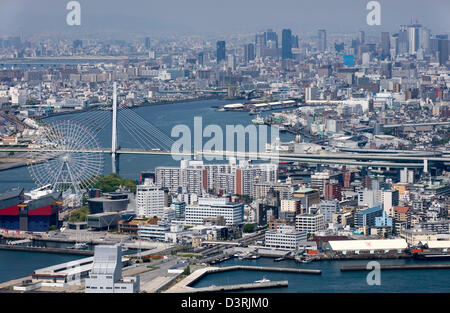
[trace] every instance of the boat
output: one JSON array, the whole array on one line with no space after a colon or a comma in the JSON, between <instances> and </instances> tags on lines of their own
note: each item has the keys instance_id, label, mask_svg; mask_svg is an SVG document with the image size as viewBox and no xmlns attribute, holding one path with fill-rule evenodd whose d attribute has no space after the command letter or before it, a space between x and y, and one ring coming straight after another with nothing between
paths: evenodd
<instances>
[{"instance_id":1,"label":"boat","mask_svg":"<svg viewBox=\"0 0 450 313\"><path fill-rule=\"evenodd\" d=\"M258 255L253 255L249 258L254 259L258 259L262 256Z\"/></svg>"},{"instance_id":2,"label":"boat","mask_svg":"<svg viewBox=\"0 0 450 313\"><path fill-rule=\"evenodd\" d=\"M71 247L70 248L70 249L83 250L87 250L89 248L87 244L85 243L77 243Z\"/></svg>"},{"instance_id":3,"label":"boat","mask_svg":"<svg viewBox=\"0 0 450 313\"><path fill-rule=\"evenodd\" d=\"M252 119L252 123L259 125L264 125L264 120L259 113L255 119Z\"/></svg>"},{"instance_id":4,"label":"boat","mask_svg":"<svg viewBox=\"0 0 450 313\"><path fill-rule=\"evenodd\" d=\"M274 262L279 262L284 260L286 258L282 257L280 257L275 259L274 258Z\"/></svg>"},{"instance_id":5,"label":"boat","mask_svg":"<svg viewBox=\"0 0 450 313\"><path fill-rule=\"evenodd\" d=\"M270 282L270 280L265 278L264 276L262 280L253 281L255 282L253 283L263 283Z\"/></svg>"},{"instance_id":6,"label":"boat","mask_svg":"<svg viewBox=\"0 0 450 313\"><path fill-rule=\"evenodd\" d=\"M450 260L450 254L414 254L414 259L423 260Z\"/></svg>"},{"instance_id":7,"label":"boat","mask_svg":"<svg viewBox=\"0 0 450 313\"><path fill-rule=\"evenodd\" d=\"M307 263L311 263L312 261L312 259L306 258L305 258L301 260L301 262L306 264Z\"/></svg>"}]
</instances>

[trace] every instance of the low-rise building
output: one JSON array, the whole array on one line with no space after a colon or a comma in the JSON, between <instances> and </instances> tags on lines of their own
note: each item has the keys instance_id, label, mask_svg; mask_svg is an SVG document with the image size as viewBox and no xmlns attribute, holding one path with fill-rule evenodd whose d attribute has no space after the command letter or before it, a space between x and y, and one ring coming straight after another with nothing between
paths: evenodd
<instances>
[{"instance_id":1,"label":"low-rise building","mask_svg":"<svg viewBox=\"0 0 450 313\"><path fill-rule=\"evenodd\" d=\"M294 226L286 225L278 225L277 229L272 231L267 231L265 234L265 246L269 248L279 249L284 250L297 250L301 242L306 241L307 237L307 233L305 232L296 231Z\"/></svg>"},{"instance_id":2,"label":"low-rise building","mask_svg":"<svg viewBox=\"0 0 450 313\"><path fill-rule=\"evenodd\" d=\"M313 233L325 229L325 222L323 214L301 214L296 216L296 220L295 229L298 231L309 233Z\"/></svg>"}]
</instances>

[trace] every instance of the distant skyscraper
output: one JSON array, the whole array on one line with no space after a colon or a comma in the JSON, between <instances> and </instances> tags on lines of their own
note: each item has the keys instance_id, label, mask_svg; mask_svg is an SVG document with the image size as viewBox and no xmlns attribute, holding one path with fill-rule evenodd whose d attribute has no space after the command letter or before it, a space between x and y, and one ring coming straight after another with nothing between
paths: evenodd
<instances>
[{"instance_id":1,"label":"distant skyscraper","mask_svg":"<svg viewBox=\"0 0 450 313\"><path fill-rule=\"evenodd\" d=\"M393 34L391 38L390 39L390 54L392 58L395 58L399 51L399 34Z\"/></svg>"},{"instance_id":2,"label":"distant skyscraper","mask_svg":"<svg viewBox=\"0 0 450 313\"><path fill-rule=\"evenodd\" d=\"M282 32L282 59L291 59L292 57L292 33L290 29L283 29Z\"/></svg>"},{"instance_id":3,"label":"distant skyscraper","mask_svg":"<svg viewBox=\"0 0 450 313\"><path fill-rule=\"evenodd\" d=\"M150 39L151 38L147 37L145 39L145 47L146 49L150 49Z\"/></svg>"},{"instance_id":4,"label":"distant skyscraper","mask_svg":"<svg viewBox=\"0 0 450 313\"><path fill-rule=\"evenodd\" d=\"M401 54L405 54L409 52L409 46L408 33L407 26L403 25L400 28L399 34L398 47L398 53Z\"/></svg>"},{"instance_id":5,"label":"distant skyscraper","mask_svg":"<svg viewBox=\"0 0 450 313\"><path fill-rule=\"evenodd\" d=\"M198 55L197 59L198 65L203 65L204 63L204 52L200 52Z\"/></svg>"},{"instance_id":6,"label":"distant skyscraper","mask_svg":"<svg viewBox=\"0 0 450 313\"><path fill-rule=\"evenodd\" d=\"M293 35L292 38L292 48L299 48L299 36L297 35Z\"/></svg>"},{"instance_id":7,"label":"distant skyscraper","mask_svg":"<svg viewBox=\"0 0 450 313\"><path fill-rule=\"evenodd\" d=\"M226 52L225 41L218 41L217 44L217 63L220 63L221 61L225 61L226 57Z\"/></svg>"},{"instance_id":8,"label":"distant skyscraper","mask_svg":"<svg viewBox=\"0 0 450 313\"><path fill-rule=\"evenodd\" d=\"M322 29L318 31L318 50L322 52L325 51L326 51L327 47L326 30L324 30Z\"/></svg>"},{"instance_id":9,"label":"distant skyscraper","mask_svg":"<svg viewBox=\"0 0 450 313\"><path fill-rule=\"evenodd\" d=\"M363 31L359 31L359 39L358 37L360 44L364 44L365 42L365 32Z\"/></svg>"},{"instance_id":10,"label":"distant skyscraper","mask_svg":"<svg viewBox=\"0 0 450 313\"><path fill-rule=\"evenodd\" d=\"M227 57L227 64L228 68L232 69L233 70L237 69L236 68L236 58L234 54L229 54Z\"/></svg>"},{"instance_id":11,"label":"distant skyscraper","mask_svg":"<svg viewBox=\"0 0 450 313\"><path fill-rule=\"evenodd\" d=\"M74 40L73 43L73 49L76 50L79 48L82 48L82 40Z\"/></svg>"},{"instance_id":12,"label":"distant skyscraper","mask_svg":"<svg viewBox=\"0 0 450 313\"><path fill-rule=\"evenodd\" d=\"M276 32L272 31L272 29L268 29L265 34L266 46L268 42L271 41L274 43L276 49L277 47L278 49L278 36Z\"/></svg>"},{"instance_id":13,"label":"distant skyscraper","mask_svg":"<svg viewBox=\"0 0 450 313\"><path fill-rule=\"evenodd\" d=\"M408 32L409 53L410 54L416 54L416 53L419 48L419 42L420 44L419 37L421 25L419 24L411 24L413 25L409 25L407 30Z\"/></svg>"},{"instance_id":14,"label":"distant skyscraper","mask_svg":"<svg viewBox=\"0 0 450 313\"><path fill-rule=\"evenodd\" d=\"M255 36L255 41L256 57L259 58L264 57L264 50L266 46L266 37L265 33L257 33Z\"/></svg>"},{"instance_id":15,"label":"distant skyscraper","mask_svg":"<svg viewBox=\"0 0 450 313\"><path fill-rule=\"evenodd\" d=\"M255 45L251 43L244 46L244 57L245 63L248 63L250 61L255 59Z\"/></svg>"},{"instance_id":16,"label":"distant skyscraper","mask_svg":"<svg viewBox=\"0 0 450 313\"><path fill-rule=\"evenodd\" d=\"M439 35L437 36L436 36L438 40L438 51L439 63L440 65L444 65L447 63L449 56L449 44L448 35Z\"/></svg>"},{"instance_id":17,"label":"distant skyscraper","mask_svg":"<svg viewBox=\"0 0 450 313\"><path fill-rule=\"evenodd\" d=\"M382 57L384 58L390 55L390 36L389 32L382 32L381 35L381 41Z\"/></svg>"},{"instance_id":18,"label":"distant skyscraper","mask_svg":"<svg viewBox=\"0 0 450 313\"><path fill-rule=\"evenodd\" d=\"M431 34L429 29L423 27L423 28L420 29L419 40L419 48L421 48L425 54L428 54L430 51L430 40Z\"/></svg>"}]
</instances>

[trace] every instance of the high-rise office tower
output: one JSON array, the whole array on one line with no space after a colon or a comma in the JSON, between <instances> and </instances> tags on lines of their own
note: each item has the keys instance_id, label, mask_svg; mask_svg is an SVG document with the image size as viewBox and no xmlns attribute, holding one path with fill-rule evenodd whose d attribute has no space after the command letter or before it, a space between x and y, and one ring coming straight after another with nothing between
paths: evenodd
<instances>
[{"instance_id":1,"label":"high-rise office tower","mask_svg":"<svg viewBox=\"0 0 450 313\"><path fill-rule=\"evenodd\" d=\"M363 31L359 31L359 39L358 37L360 44L364 44L365 42L365 32Z\"/></svg>"},{"instance_id":2,"label":"high-rise office tower","mask_svg":"<svg viewBox=\"0 0 450 313\"><path fill-rule=\"evenodd\" d=\"M389 32L382 32L381 35L381 41L382 57L384 58L390 55L390 36Z\"/></svg>"},{"instance_id":3,"label":"high-rise office tower","mask_svg":"<svg viewBox=\"0 0 450 313\"><path fill-rule=\"evenodd\" d=\"M326 30L321 29L321 30L318 31L318 50L323 52L324 51L327 49L326 31Z\"/></svg>"},{"instance_id":4,"label":"high-rise office tower","mask_svg":"<svg viewBox=\"0 0 450 313\"><path fill-rule=\"evenodd\" d=\"M444 65L447 63L449 56L449 44L448 35L437 35L438 43L438 51L439 63L440 65Z\"/></svg>"},{"instance_id":5,"label":"high-rise office tower","mask_svg":"<svg viewBox=\"0 0 450 313\"><path fill-rule=\"evenodd\" d=\"M204 63L204 52L200 52L198 55L197 60L198 65L203 65Z\"/></svg>"},{"instance_id":6,"label":"high-rise office tower","mask_svg":"<svg viewBox=\"0 0 450 313\"><path fill-rule=\"evenodd\" d=\"M293 35L292 38L292 48L299 48L299 36L297 35Z\"/></svg>"},{"instance_id":7,"label":"high-rise office tower","mask_svg":"<svg viewBox=\"0 0 450 313\"><path fill-rule=\"evenodd\" d=\"M244 57L245 63L248 63L250 61L255 59L255 45L251 43L244 46Z\"/></svg>"},{"instance_id":8,"label":"high-rise office tower","mask_svg":"<svg viewBox=\"0 0 450 313\"><path fill-rule=\"evenodd\" d=\"M229 54L227 57L227 67L231 69L231 70L235 70L236 68L236 58L234 54Z\"/></svg>"},{"instance_id":9,"label":"high-rise office tower","mask_svg":"<svg viewBox=\"0 0 450 313\"><path fill-rule=\"evenodd\" d=\"M291 59L292 57L292 33L290 29L283 29L282 32L282 59Z\"/></svg>"},{"instance_id":10,"label":"high-rise office tower","mask_svg":"<svg viewBox=\"0 0 450 313\"><path fill-rule=\"evenodd\" d=\"M424 27L420 29L419 40L419 48L421 48L425 54L431 53L430 52L430 40L431 34L430 30Z\"/></svg>"},{"instance_id":11,"label":"high-rise office tower","mask_svg":"<svg viewBox=\"0 0 450 313\"><path fill-rule=\"evenodd\" d=\"M391 38L390 39L390 54L392 58L395 58L397 56L399 49L399 34L393 34Z\"/></svg>"},{"instance_id":12,"label":"high-rise office tower","mask_svg":"<svg viewBox=\"0 0 450 313\"><path fill-rule=\"evenodd\" d=\"M218 41L217 44L217 63L220 63L221 61L225 61L226 57L226 48L225 41Z\"/></svg>"},{"instance_id":13,"label":"high-rise office tower","mask_svg":"<svg viewBox=\"0 0 450 313\"><path fill-rule=\"evenodd\" d=\"M269 41L272 41L276 49L277 47L278 49L278 37L277 33L272 30L273 29L269 29L265 32L266 46Z\"/></svg>"},{"instance_id":14,"label":"high-rise office tower","mask_svg":"<svg viewBox=\"0 0 450 313\"><path fill-rule=\"evenodd\" d=\"M145 39L145 47L146 49L150 49L150 39L151 38L147 37Z\"/></svg>"},{"instance_id":15,"label":"high-rise office tower","mask_svg":"<svg viewBox=\"0 0 450 313\"><path fill-rule=\"evenodd\" d=\"M73 51L76 52L81 49L82 49L82 40L74 40L73 43Z\"/></svg>"},{"instance_id":16,"label":"high-rise office tower","mask_svg":"<svg viewBox=\"0 0 450 313\"><path fill-rule=\"evenodd\" d=\"M413 25L409 25L407 29L408 33L409 53L410 54L416 54L416 53L419 48L419 42L420 44L419 37L421 25L419 24L411 24Z\"/></svg>"},{"instance_id":17,"label":"high-rise office tower","mask_svg":"<svg viewBox=\"0 0 450 313\"><path fill-rule=\"evenodd\" d=\"M401 54L405 54L409 52L409 46L408 33L407 26L405 25L401 25L399 33L398 48L398 53Z\"/></svg>"},{"instance_id":18,"label":"high-rise office tower","mask_svg":"<svg viewBox=\"0 0 450 313\"><path fill-rule=\"evenodd\" d=\"M259 58L264 57L264 50L266 46L266 37L265 33L257 33L255 36L255 41L256 57Z\"/></svg>"}]
</instances>

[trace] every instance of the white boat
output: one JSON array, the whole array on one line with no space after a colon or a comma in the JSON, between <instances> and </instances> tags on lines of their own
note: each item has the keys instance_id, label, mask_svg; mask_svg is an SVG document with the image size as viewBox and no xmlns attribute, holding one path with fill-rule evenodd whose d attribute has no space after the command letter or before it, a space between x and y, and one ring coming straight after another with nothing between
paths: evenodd
<instances>
[{"instance_id":1,"label":"white boat","mask_svg":"<svg viewBox=\"0 0 450 313\"><path fill-rule=\"evenodd\" d=\"M71 247L72 249L83 250L88 249L88 245L85 243L76 243L75 245Z\"/></svg>"},{"instance_id":2,"label":"white boat","mask_svg":"<svg viewBox=\"0 0 450 313\"><path fill-rule=\"evenodd\" d=\"M253 121L252 122L255 124L259 125L263 125L264 123L264 119L258 114L256 118L251 120Z\"/></svg>"},{"instance_id":3,"label":"white boat","mask_svg":"<svg viewBox=\"0 0 450 313\"><path fill-rule=\"evenodd\" d=\"M265 278L264 276L262 280L253 281L255 282L253 283L263 283L270 282L270 280Z\"/></svg>"}]
</instances>

